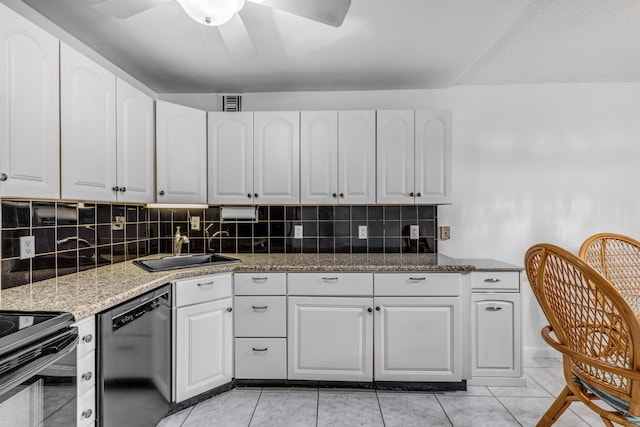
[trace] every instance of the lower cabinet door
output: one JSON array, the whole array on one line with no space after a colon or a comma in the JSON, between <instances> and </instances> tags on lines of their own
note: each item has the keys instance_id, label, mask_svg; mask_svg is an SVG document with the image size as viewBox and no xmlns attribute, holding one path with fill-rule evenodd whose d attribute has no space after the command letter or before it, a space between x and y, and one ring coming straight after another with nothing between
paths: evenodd
<instances>
[{"instance_id":1,"label":"lower cabinet door","mask_svg":"<svg viewBox=\"0 0 640 427\"><path fill-rule=\"evenodd\" d=\"M176 309L175 370L176 392L175 401L179 402L231 381L233 373L233 361L232 298L225 299Z\"/></svg>"},{"instance_id":2,"label":"lower cabinet door","mask_svg":"<svg viewBox=\"0 0 640 427\"><path fill-rule=\"evenodd\" d=\"M473 293L472 301L472 377L521 377L520 310L520 293L511 293L479 294Z\"/></svg>"},{"instance_id":3,"label":"lower cabinet door","mask_svg":"<svg viewBox=\"0 0 640 427\"><path fill-rule=\"evenodd\" d=\"M375 380L381 381L462 381L461 343L461 297L376 297L375 302L375 362Z\"/></svg>"},{"instance_id":4,"label":"lower cabinet door","mask_svg":"<svg viewBox=\"0 0 640 427\"><path fill-rule=\"evenodd\" d=\"M372 381L373 340L373 298L342 297L338 298L324 297L288 297L288 379L303 380L348 381Z\"/></svg>"},{"instance_id":5,"label":"lower cabinet door","mask_svg":"<svg viewBox=\"0 0 640 427\"><path fill-rule=\"evenodd\" d=\"M238 379L286 379L287 375L286 342L286 338L235 338L235 377Z\"/></svg>"}]
</instances>

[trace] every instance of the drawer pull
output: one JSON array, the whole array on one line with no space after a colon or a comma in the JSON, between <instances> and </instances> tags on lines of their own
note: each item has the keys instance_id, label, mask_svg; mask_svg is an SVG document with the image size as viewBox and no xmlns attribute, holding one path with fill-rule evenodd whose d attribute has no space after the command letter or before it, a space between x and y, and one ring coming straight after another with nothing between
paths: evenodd
<instances>
[{"instance_id":1,"label":"drawer pull","mask_svg":"<svg viewBox=\"0 0 640 427\"><path fill-rule=\"evenodd\" d=\"M485 281L483 282L490 283L497 283L501 281L500 279L496 278L488 278L483 280Z\"/></svg>"},{"instance_id":2,"label":"drawer pull","mask_svg":"<svg viewBox=\"0 0 640 427\"><path fill-rule=\"evenodd\" d=\"M83 336L82 341L86 343L90 343L93 339L92 333L87 335Z\"/></svg>"},{"instance_id":3,"label":"drawer pull","mask_svg":"<svg viewBox=\"0 0 640 427\"><path fill-rule=\"evenodd\" d=\"M323 282L324 281L333 282L338 280L338 277L322 277Z\"/></svg>"},{"instance_id":4,"label":"drawer pull","mask_svg":"<svg viewBox=\"0 0 640 427\"><path fill-rule=\"evenodd\" d=\"M266 306L252 306L252 308L254 311L261 310L267 310L268 306L264 305Z\"/></svg>"},{"instance_id":5,"label":"drawer pull","mask_svg":"<svg viewBox=\"0 0 640 427\"><path fill-rule=\"evenodd\" d=\"M85 381L90 381L92 379L93 375L91 371L82 374L81 378Z\"/></svg>"},{"instance_id":6,"label":"drawer pull","mask_svg":"<svg viewBox=\"0 0 640 427\"><path fill-rule=\"evenodd\" d=\"M264 282L268 280L268 277L252 277L252 281L257 282Z\"/></svg>"},{"instance_id":7,"label":"drawer pull","mask_svg":"<svg viewBox=\"0 0 640 427\"><path fill-rule=\"evenodd\" d=\"M268 350L268 347L260 348L252 347L252 350L255 352L264 352Z\"/></svg>"},{"instance_id":8,"label":"drawer pull","mask_svg":"<svg viewBox=\"0 0 640 427\"><path fill-rule=\"evenodd\" d=\"M486 307L485 310L488 311L494 312L502 310L502 307L494 306L488 306L490 307Z\"/></svg>"},{"instance_id":9,"label":"drawer pull","mask_svg":"<svg viewBox=\"0 0 640 427\"><path fill-rule=\"evenodd\" d=\"M202 288L203 287L209 287L214 285L214 281L210 281L212 282L201 283L197 283L197 286Z\"/></svg>"},{"instance_id":10,"label":"drawer pull","mask_svg":"<svg viewBox=\"0 0 640 427\"><path fill-rule=\"evenodd\" d=\"M414 281L422 281L426 280L426 277L410 277L409 280Z\"/></svg>"}]
</instances>

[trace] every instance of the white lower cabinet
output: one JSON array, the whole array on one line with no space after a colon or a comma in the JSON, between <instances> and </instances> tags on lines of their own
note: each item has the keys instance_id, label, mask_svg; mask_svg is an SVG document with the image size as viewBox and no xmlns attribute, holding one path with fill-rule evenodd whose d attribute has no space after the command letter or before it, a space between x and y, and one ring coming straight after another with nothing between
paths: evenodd
<instances>
[{"instance_id":1,"label":"white lower cabinet","mask_svg":"<svg viewBox=\"0 0 640 427\"><path fill-rule=\"evenodd\" d=\"M355 381L369 382L373 380L373 298L359 297L289 297L288 352L288 379L301 380Z\"/></svg>"},{"instance_id":2,"label":"white lower cabinet","mask_svg":"<svg viewBox=\"0 0 640 427\"><path fill-rule=\"evenodd\" d=\"M235 377L238 379L285 379L287 376L287 360L286 356L287 346L287 342L286 338L235 338Z\"/></svg>"},{"instance_id":3,"label":"white lower cabinet","mask_svg":"<svg viewBox=\"0 0 640 427\"><path fill-rule=\"evenodd\" d=\"M471 373L472 377L469 383L473 385L506 386L526 385L526 380L523 374L522 361L521 330L521 295L519 291L519 272L473 272L472 277L473 292L471 299Z\"/></svg>"},{"instance_id":4,"label":"white lower cabinet","mask_svg":"<svg viewBox=\"0 0 640 427\"><path fill-rule=\"evenodd\" d=\"M375 318L374 357L375 379L379 381L448 381L457 382L462 380L461 353L462 349L461 330L461 297L375 297Z\"/></svg>"},{"instance_id":5,"label":"white lower cabinet","mask_svg":"<svg viewBox=\"0 0 640 427\"><path fill-rule=\"evenodd\" d=\"M231 275L207 276L174 282L174 292L176 304L174 315L174 355L175 401L180 402L230 382L233 376L233 325L231 287ZM197 302L196 296L200 293L202 300ZM179 306L182 302L188 305Z\"/></svg>"}]
</instances>

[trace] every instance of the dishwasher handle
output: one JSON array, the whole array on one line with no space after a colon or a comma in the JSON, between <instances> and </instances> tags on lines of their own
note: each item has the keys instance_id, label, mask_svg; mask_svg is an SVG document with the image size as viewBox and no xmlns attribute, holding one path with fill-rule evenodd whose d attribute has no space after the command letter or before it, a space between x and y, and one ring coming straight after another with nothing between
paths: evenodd
<instances>
[{"instance_id":1,"label":"dishwasher handle","mask_svg":"<svg viewBox=\"0 0 640 427\"><path fill-rule=\"evenodd\" d=\"M139 304L117 315L112 318L112 331L115 331L123 327L148 313L153 311L163 306L170 307L169 291L166 292L151 299L144 300Z\"/></svg>"}]
</instances>

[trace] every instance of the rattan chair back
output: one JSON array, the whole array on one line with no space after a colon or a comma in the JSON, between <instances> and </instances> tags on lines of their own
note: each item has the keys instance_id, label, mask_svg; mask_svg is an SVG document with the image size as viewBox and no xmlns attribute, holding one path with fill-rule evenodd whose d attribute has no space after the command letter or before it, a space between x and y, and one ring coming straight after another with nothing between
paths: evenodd
<instances>
[{"instance_id":1,"label":"rattan chair back","mask_svg":"<svg viewBox=\"0 0 640 427\"><path fill-rule=\"evenodd\" d=\"M627 236L609 233L601 233L589 237L582 245L579 252L579 257L584 260L614 285L631 306L636 314L640 314L640 242Z\"/></svg>"},{"instance_id":2,"label":"rattan chair back","mask_svg":"<svg viewBox=\"0 0 640 427\"><path fill-rule=\"evenodd\" d=\"M564 373L567 387L561 396L556 400L539 425L551 425L576 397L581 400L604 418L625 425L632 425L619 412L607 412L591 402L595 397L576 384L574 377L629 404L629 412L640 416L640 323L628 303L606 279L586 263L568 251L554 245L538 244L529 249L525 257L525 268L532 290L550 325L541 330L544 340L563 354Z\"/></svg>"}]
</instances>

